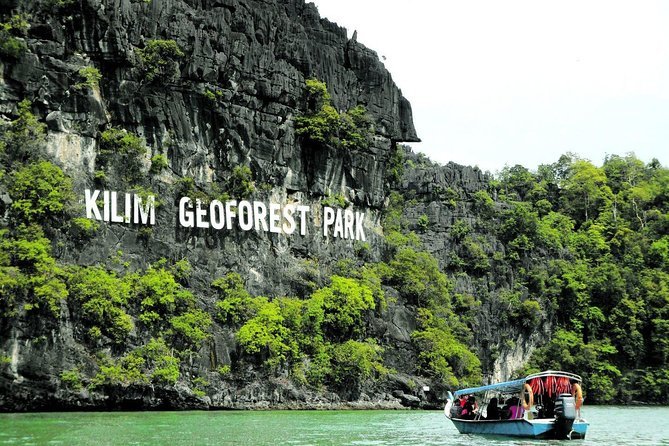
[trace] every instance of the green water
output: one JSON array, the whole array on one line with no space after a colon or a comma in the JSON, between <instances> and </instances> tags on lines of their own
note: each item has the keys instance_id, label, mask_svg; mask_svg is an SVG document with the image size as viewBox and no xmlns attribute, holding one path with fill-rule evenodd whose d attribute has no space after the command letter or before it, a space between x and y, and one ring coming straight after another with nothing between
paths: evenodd
<instances>
[{"instance_id":1,"label":"green water","mask_svg":"<svg viewBox=\"0 0 669 446\"><path fill-rule=\"evenodd\" d=\"M440 411L267 411L259 412L221 411L217 412L128 412L0 414L0 445L289 445L524 445L566 443L555 441L520 440L460 435ZM669 407L584 407L584 415L591 424L587 438L568 443L576 445L610 445L614 444L645 445L669 445Z\"/></svg>"}]
</instances>

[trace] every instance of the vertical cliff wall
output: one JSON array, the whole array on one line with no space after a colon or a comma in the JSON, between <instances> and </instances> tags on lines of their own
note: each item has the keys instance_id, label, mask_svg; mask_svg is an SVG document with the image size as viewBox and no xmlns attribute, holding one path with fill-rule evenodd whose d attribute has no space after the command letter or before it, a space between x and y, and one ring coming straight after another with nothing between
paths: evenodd
<instances>
[{"instance_id":1,"label":"vertical cliff wall","mask_svg":"<svg viewBox=\"0 0 669 446\"><path fill-rule=\"evenodd\" d=\"M93 237L73 238L60 228L44 228L52 241L53 256L61 265L100 266L120 274L143 270L163 257L172 263L185 258L193 267L187 285L202 308L213 309L212 280L233 271L242 274L248 291L269 296L308 295L321 280L318 263L329 264L359 249L352 237L336 238L322 232L323 200L334 198L364 214L367 252L378 258L381 243L380 212L385 201L386 169L395 142L417 141L409 105L374 52L347 36L345 29L320 17L314 5L301 0L137 1L3 1L4 20L24 19L29 26L13 30L5 36L24 51L3 53L0 62L0 113L8 126L20 115L20 101L29 100L28 112L46 126L44 156L59 166L72 180L76 206L71 215L86 217L85 189L152 194L158 199L153 227L120 223L102 223ZM4 362L2 407L16 409L45 408L52 404L66 405L68 392L57 384L60 371L76 368L90 372L96 367L88 347L81 344L81 327L65 301L55 322L33 317L25 308L3 319L1 341ZM184 228L178 222L178 199L183 196L240 199L308 206L309 225L306 234L290 236L270 232ZM364 105L371 127L368 145L350 148L307 145L296 133L294 120L308 109L305 79L325 81L334 108L341 112ZM236 348L230 332L219 328L190 364L194 369L211 370L229 361ZM136 156L105 146L105 134L118 143L126 134L137 135L145 149ZM235 171L251 186L253 196L235 196ZM7 225L13 203L4 184L2 210ZM86 393L73 404L99 406L101 400ZM7 175L23 161L12 157L2 161ZM216 404L231 407L238 403L221 395ZM179 406L180 396L170 393L171 405ZM157 158L166 161L166 168L154 169Z\"/></svg>"},{"instance_id":2,"label":"vertical cliff wall","mask_svg":"<svg viewBox=\"0 0 669 446\"><path fill-rule=\"evenodd\" d=\"M155 0L150 2L63 2L20 2L17 11L29 14L30 26L25 40L30 50L17 60L4 60L0 97L0 110L9 118L22 98L31 100L33 111L49 125L47 150L75 181L75 191L82 200L84 187L95 188L96 157L99 152L99 132L109 127L123 128L142 137L149 149L142 161L147 171L153 155L166 155L169 169L149 179L150 186L166 205L157 210L160 228L146 247L137 248L134 232L115 225L104 228L106 234L81 250L64 254L75 262L92 263L120 248L139 264L164 256L178 257L187 255L211 272L232 267L255 271L271 285L252 284L253 289L275 293L289 290L280 286L288 264L285 256L270 255L272 250L304 257L351 248L344 242L333 245L313 231L301 240L230 234L189 233L175 229L174 186L182 178L192 178L197 188L208 189L226 182L235 166L250 166L255 187L278 202L298 201L311 205L327 195L341 194L354 205L368 209L366 224L371 232L378 224L377 211L384 201L384 170L393 141L417 141L409 106L374 52L346 36L346 30L321 18L313 5L298 1L258 2L249 1L189 2ZM343 111L357 105L365 106L373 120L374 138L369 147L360 150L306 149L296 142L294 118L302 112L306 78L317 78L327 83L335 107ZM138 51L155 39L173 39L185 55L177 62L175 75L150 81L139 60ZM103 75L98 88L77 88L81 68L94 67ZM134 184L117 177L107 178L106 189L123 190Z\"/></svg>"},{"instance_id":3,"label":"vertical cliff wall","mask_svg":"<svg viewBox=\"0 0 669 446\"><path fill-rule=\"evenodd\" d=\"M60 408L170 408L359 407L432 407L439 404L447 380L480 371L476 361L459 341L466 339L479 350L484 371L508 377L534 347L537 334L512 332L500 318L506 311L496 295L513 285L513 270L491 259L505 248L488 225L495 219L478 205L477 193L488 191L490 178L472 167L435 165L397 146L402 141L417 141L409 104L375 54L301 0L139 1L3 1L5 23L19 23L2 35L20 51L2 49L0 63L1 166L0 203L3 254L0 259L0 410L22 410ZM266 319L248 339L266 342L255 356L239 349L240 314L227 319L219 301L225 292L242 302L246 291L257 297L253 305L291 295L304 302L331 284L331 276L346 272L360 282L345 282L348 294L364 285L360 304L366 311L351 333L329 332L333 344L270 370L266 364L278 348L285 357L294 345L271 346L263 337L277 319ZM179 218L182 196L207 203L241 201L305 206L306 223L292 234L257 229L188 227ZM24 166L33 166L41 158L61 167L67 178L52 169L40 181L71 189L73 201L31 227L17 182ZM382 380L341 384L335 378L308 385L304 370L317 369L324 353L357 360L345 374L370 377L379 357L385 368ZM392 190L403 195L400 229L417 232L421 242L398 246L382 225ZM133 200L156 196L155 225L123 222L126 191ZM343 238L323 229L326 207L348 213L356 229ZM415 331L427 332L424 310L428 308L453 327L439 327L439 339L416 340ZM90 225L93 209L116 214L103 190L116 192L120 221ZM335 114L346 129L324 137L301 130L300 118L326 134ZM326 83L327 109L308 87L308 79ZM451 291L436 266L449 273L454 285ZM28 199L33 204L51 195L43 190ZM330 307L330 325L345 299ZM471 236L485 248L483 254L472 249ZM368 300L385 293L372 312ZM242 283L222 280L237 272ZM444 338L453 341L445 351L438 351ZM206 335L198 331L203 320L209 321ZM365 348L337 353L340 346ZM364 106L364 116L354 115L357 106ZM462 239L463 223L471 239ZM370 277L371 263L380 267ZM38 299L52 296L48 306Z\"/></svg>"}]
</instances>

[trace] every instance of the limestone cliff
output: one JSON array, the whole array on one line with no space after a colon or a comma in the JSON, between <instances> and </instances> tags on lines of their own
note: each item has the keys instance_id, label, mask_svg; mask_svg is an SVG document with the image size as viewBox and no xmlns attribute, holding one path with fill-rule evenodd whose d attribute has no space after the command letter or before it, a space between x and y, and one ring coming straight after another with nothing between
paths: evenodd
<instances>
[{"instance_id":1,"label":"limestone cliff","mask_svg":"<svg viewBox=\"0 0 669 446\"><path fill-rule=\"evenodd\" d=\"M513 282L513 272L492 262L493 271L479 272L476 255L453 229L465 223L486 248L486 257L505 248L485 224L486 212L477 207L477 192L489 190L490 178L475 168L453 165L437 166L399 147L398 143L418 141L409 104L373 51L348 36L343 28L320 17L314 5L300 0L109 1L95 0L0 1L6 13L3 20L21 16L29 25L24 32L2 35L25 52L3 51L0 61L0 113L7 129L20 119L25 99L38 124L46 124L45 138L24 139L25 150L34 144L72 179L76 206L67 212L84 220L94 206L103 214L103 190L118 192L117 208L122 209L124 192L157 197L154 226L103 221L93 233L83 234L72 226L44 225L53 256L62 270L54 276L74 295L74 279L62 279L72 267L99 267L115 277L147 274L151 265L187 261L190 271L174 285L193 294L198 313L216 315L218 295L213 283L232 271L241 275L245 289L255 296L308 298L344 265L385 260L390 249L382 222L392 189L406 197L402 226L417 231L425 248L453 278L455 295L472 302L456 304L483 362L483 371L506 377L536 344L535 335L510 331L496 320L502 304L494 296ZM367 313L363 331L385 350L383 361L390 373L382 382L362 384L355 389L308 386L289 369L270 372L259 362L243 361L234 328L217 318L199 347L164 354L180 362L180 375L170 386L123 378L90 385L102 368L125 367L120 358L149 361L145 350L156 334L139 314L151 299L126 304L129 322L121 342L110 333L92 334L83 324L86 309L74 297L63 298L50 315L29 301L37 286L22 294L13 292L12 274L26 265L1 257L0 293L0 410L187 408L222 408L437 407L446 385L417 366L420 350L411 336L421 324L418 307L396 279L382 283L388 305ZM230 199L306 206L306 233L289 235L271 231L185 227L178 219L182 196L205 201ZM362 105L366 111L364 144L318 143L299 133L298 121L313 108L305 80L325 81L333 110L353 123L346 111ZM20 232L9 179L30 156L8 156L1 158L5 179L0 187L1 228ZM364 226L365 239L323 231L325 206L352 210L350 223ZM475 301L486 308L472 317ZM460 274L464 260L472 274ZM145 357L127 355L141 350Z\"/></svg>"},{"instance_id":2,"label":"limestone cliff","mask_svg":"<svg viewBox=\"0 0 669 446\"><path fill-rule=\"evenodd\" d=\"M30 26L16 41L25 43L26 51L18 56L3 54L0 64L0 112L7 122L17 115L19 102L27 98L37 119L47 124L46 154L74 180L74 192L80 204L79 215L84 217L84 189L126 192L139 184L157 196L156 223L152 232L131 225L104 223L94 237L82 244L54 234L55 257L64 264L101 265L120 270L139 270L160 259L187 259L194 268L188 284L204 308L213 306L210 283L231 270L242 274L251 293L273 296L309 293L314 263L327 263L352 253L354 240L334 239L318 230L322 199L339 195L363 213L370 256L378 256L380 242L379 212L385 201L386 167L396 141L417 141L409 104L373 51L347 36L346 30L320 17L314 5L301 0L123 1L84 0L80 1L4 1L8 20L10 15L24 17ZM1 406L6 409L40 409L53 407L114 405L87 394L70 400L56 382L60 370L94 367L88 351L77 340L78 327L65 306L57 323L36 323L20 317L3 322L1 343L8 365L3 375ZM298 202L310 207L315 223L304 237L288 237L266 232L218 231L181 228L177 223L178 197L185 193L213 192L229 186L235 166L249 166L257 200L285 203ZM358 105L364 106L371 119L373 135L368 146L345 151L334 147L316 149L297 142L294 121L305 109L305 80L311 77L326 82L335 108L342 111ZM277 403L291 397L273 396L266 385L259 389L224 389L208 403L182 401L178 389L167 395L141 396L145 389L137 390L138 407L186 407L206 405L240 407L266 401ZM101 174L102 154L100 131L119 128L139 136L148 149L134 169L145 177L129 179L130 166L122 163ZM230 361L235 348L228 331L215 328L213 336L193 361L193 368L211 370ZM181 56L158 68L159 73L148 72L142 51L158 40L175 42ZM158 155L166 157L167 169L150 175L151 159ZM99 82L86 82L87 67L100 73ZM109 391L104 399L132 401L131 390L122 398ZM12 199L7 199L2 209L7 214Z\"/></svg>"}]
</instances>

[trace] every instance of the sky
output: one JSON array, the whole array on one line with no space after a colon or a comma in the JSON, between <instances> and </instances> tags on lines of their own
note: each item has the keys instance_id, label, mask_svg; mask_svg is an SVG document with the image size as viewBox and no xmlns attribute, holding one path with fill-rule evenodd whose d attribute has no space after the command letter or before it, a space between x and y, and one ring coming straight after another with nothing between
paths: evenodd
<instances>
[{"instance_id":1,"label":"sky","mask_svg":"<svg viewBox=\"0 0 669 446\"><path fill-rule=\"evenodd\" d=\"M451 161L493 172L519 164L533 170L539 165L556 162L563 153L572 152L601 166L606 156L633 153L645 163L657 158L665 167L669 161L669 1L622 1L456 0L313 0L322 16L346 28L350 37L356 29L358 42L376 51L405 97L411 102L415 127L422 142L410 146L435 161L444 164Z\"/></svg>"}]
</instances>

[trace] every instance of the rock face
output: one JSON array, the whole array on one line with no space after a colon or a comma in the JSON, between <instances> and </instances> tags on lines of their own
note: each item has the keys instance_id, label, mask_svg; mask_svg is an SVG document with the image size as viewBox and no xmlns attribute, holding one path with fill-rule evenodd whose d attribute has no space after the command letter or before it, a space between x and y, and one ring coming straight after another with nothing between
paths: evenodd
<instances>
[{"instance_id":1,"label":"rock face","mask_svg":"<svg viewBox=\"0 0 669 446\"><path fill-rule=\"evenodd\" d=\"M25 55L0 59L0 114L6 121L15 118L19 101L29 99L37 119L47 125L46 152L72 179L83 212L85 189L134 190L136 183L159 198L154 229L147 236L137 226L105 222L93 239L81 244L54 240L54 255L62 264L101 265L116 271L141 270L160 259L188 259L193 269L188 284L202 309L214 308L211 281L233 270L241 274L250 293L272 297L309 294L322 279L321 272L363 248L369 261L379 261L383 250L383 230L379 224L388 193L388 170L396 143L418 141L409 105L374 52L347 36L345 29L320 17L314 5L300 0L150 0L89 0L56 2L0 0L0 5L30 18ZM192 374L209 373L209 391L203 396L184 386L97 387L93 390L65 388L58 374L74 367L91 377L97 366L93 354L77 341L78 326L65 303L56 321L22 317L0 320L0 346L3 362L0 377L0 410L188 408L365 408L438 407L444 385L418 378L411 336L417 325L415 308L398 299L388 287L389 307L371 321L369 331L385 344L387 365L396 371L382 384L348 396L297 387L292 381L249 368L243 381L232 382L212 373L237 355L233 332L215 324L211 338L188 362ZM452 253L458 249L450 231L459 219L475 224L474 194L487 188L489 178L477 169L455 165L437 166L405 154L417 167L407 170L399 187L404 195L420 199L406 208L405 218L415 230L425 214L430 226L419 231L426 248L448 269ZM221 193L234 182L235 167L248 166L255 189L253 200L277 203L301 203L309 208L307 234L288 236L265 231L243 231L184 228L178 222L179 196ZM371 119L373 134L368 147L348 149L301 144L294 123L306 108L305 81L311 77L326 82L335 110L344 111L363 104ZM140 136L149 151L139 159L140 182L128 177L133 167L121 164L103 178L100 174L102 154L100 131L111 128L128 130ZM364 215L365 242L323 234L323 200L336 197ZM507 358L518 356L520 346L492 354L492 345L501 343L505 333L494 330L494 304L481 317L474 335L489 369L500 371ZM183 55L168 59L155 78L140 55L156 40L173 40ZM496 286L481 279L456 279L456 293L490 293ZM0 189L0 225L7 226L6 213L12 199ZM93 67L101 74L100 82L87 84L81 70ZM167 169L153 173L151 160L158 155L166 157ZM519 338L518 345L531 350L534 342Z\"/></svg>"},{"instance_id":2,"label":"rock face","mask_svg":"<svg viewBox=\"0 0 669 446\"><path fill-rule=\"evenodd\" d=\"M157 208L155 229L148 240L134 227L121 224L103 224L96 238L85 244L63 247L55 253L60 262L83 265L123 263L126 268L142 268L161 258L189 260L194 269L189 285L205 307L212 306L211 280L233 270L242 274L251 293L276 296L308 293L314 262L331 261L351 254L354 240L334 239L321 231L321 199L339 195L363 214L370 256L378 256L381 241L379 220L386 193L386 166L395 142L418 141L409 105L374 52L346 35L346 30L320 17L314 5L301 0L123 1L86 0L79 2L3 2L13 14L25 14L31 24L26 36L18 38L27 44L27 51L18 58L3 57L0 63L0 113L8 120L15 117L20 100L30 99L34 115L48 126L46 149L49 156L73 179L75 192L84 207L84 189L104 189L124 192L134 186L123 166L100 181L100 131L118 127L139 135L149 150L140 161L142 172L148 172L154 155L166 156L168 169L145 177L142 185L156 194L163 204ZM111 388L71 395L58 385L58 373L75 365L89 371L95 362L73 336L75 329L65 305L58 323L44 321L39 328L18 317L3 327L0 344L10 361L1 378L0 408L15 410L90 407L253 407L272 406L313 407L341 402L335 397L299 395L282 383L223 389L206 402L173 388L166 396L131 388L121 396ZM216 190L229 182L235 166L248 166L257 192L253 199L281 203L301 203L309 207L313 222L304 236L287 237L267 232L218 231L181 228L177 223L178 199L184 179L192 180L191 192ZM304 111L305 81L308 77L325 81L337 111L363 104L372 120L373 137L368 147L350 150L308 147L296 142L294 119ZM193 367L213 370L234 355L234 343L226 330L215 331L211 342L204 347ZM141 59L142 49L159 39L174 41L183 54L161 68L157 78L147 71ZM93 67L102 75L99 83L86 84L81 70ZM395 407L398 400L389 395L373 404L368 396L363 405ZM406 343L409 328L392 324L398 338ZM396 313L399 320L407 319L401 306ZM33 329L46 334L34 339Z\"/></svg>"},{"instance_id":3,"label":"rock face","mask_svg":"<svg viewBox=\"0 0 669 446\"><path fill-rule=\"evenodd\" d=\"M144 138L151 152L146 157L145 164L154 155L165 154L169 161L169 171L152 185L164 198L170 195L167 186L189 176L201 188L227 180L233 166L250 165L256 185L277 201L300 201L308 205L329 194L342 194L354 204L368 209L366 224L372 229L384 199L384 167L394 141L417 141L409 106L374 52L347 38L345 29L320 18L314 6L299 0L270 2L236 1L189 2L163 0L148 2L114 2L94 1L53 10L40 3L22 2L21 8L33 17L27 41L31 51L19 60L4 62L4 81L0 85L0 111L10 114L19 100L28 97L49 126L48 151L75 180L80 197L85 187L93 187L97 132L109 125L133 131ZM250 283L255 291L283 292L287 265L281 258L265 255L271 251L300 253L299 258L351 247L327 246L328 240L316 240L320 234L311 234L290 246L284 240L267 237L230 240L178 233L161 234L151 245L156 257L175 251L173 238L178 238L178 256L185 252L212 271L236 264L244 271L255 269L268 285ZM319 78L327 83L335 106L342 111L361 103L372 115L376 137L368 149L355 151L305 150L295 143L294 119L304 98L305 78ZM152 39L174 39L186 55L180 62L174 78L151 83L137 70L137 51ZM88 247L71 260L91 262L111 243L132 256L132 235L111 227L101 246ZM98 67L103 77L99 88L76 88L77 74L82 67ZM169 205L157 217L160 223L174 227L175 217ZM198 253L205 243L226 252L225 258ZM111 178L109 188L123 186ZM258 256L245 256L248 251L256 251ZM260 250L248 246L264 245Z\"/></svg>"}]
</instances>

